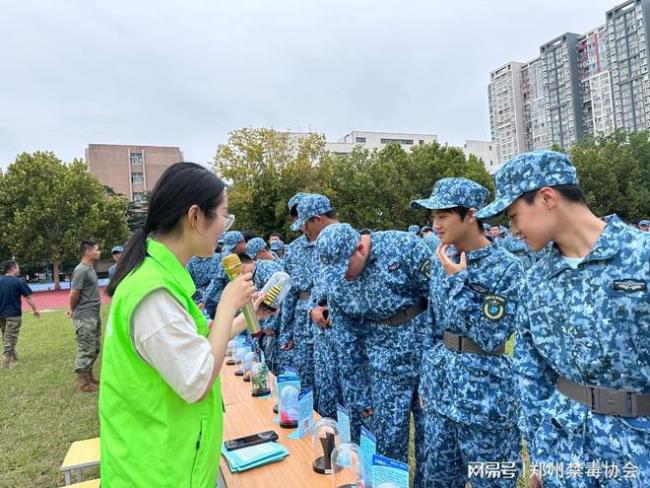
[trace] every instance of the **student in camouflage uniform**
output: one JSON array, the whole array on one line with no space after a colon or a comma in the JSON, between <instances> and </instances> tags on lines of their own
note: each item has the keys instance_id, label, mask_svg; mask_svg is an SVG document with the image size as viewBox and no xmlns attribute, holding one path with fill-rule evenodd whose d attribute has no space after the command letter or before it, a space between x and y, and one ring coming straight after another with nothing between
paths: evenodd
<instances>
[{"instance_id":1,"label":"student in camouflage uniform","mask_svg":"<svg viewBox=\"0 0 650 488\"><path fill-rule=\"evenodd\" d=\"M223 267L222 261L224 257L232 253L239 254L244 253L246 249L246 242L242 233L238 231L227 231L222 235L223 245L221 254L216 254L213 259L213 267L214 273L210 282L203 295L203 304L210 318L214 318L217 306L224 288L228 283L228 278ZM228 226L232 225L232 221L228 221Z\"/></svg>"},{"instance_id":2,"label":"student in camouflage uniform","mask_svg":"<svg viewBox=\"0 0 650 488\"><path fill-rule=\"evenodd\" d=\"M426 412L426 451L425 486L445 488L465 487L470 466L480 471L469 479L474 488L491 487L514 487L517 479L520 444L520 434L516 424L517 414L511 358L505 354L505 342L514 332L517 301L517 285L525 271L517 258L494 244L484 234L482 225L474 214L487 203L488 189L466 178L444 178L435 183L430 198L413 202L411 207L429 209L433 214L433 226L441 241L433 264L430 297L437 342L424 353L420 388ZM493 479L480 472L481 463L510 463L511 478Z\"/></svg>"},{"instance_id":3,"label":"student in camouflage uniform","mask_svg":"<svg viewBox=\"0 0 650 488\"><path fill-rule=\"evenodd\" d=\"M302 294L303 300L299 301L296 308L297 320L294 324L294 338L298 332L303 334L303 350L298 343L295 357L297 370L303 371L309 385L313 384L315 408L323 416L333 417L336 413L336 403L340 399L336 368L336 360L331 323L328 317L328 289L323 286L322 277L318 272L319 265L316 250L316 242L323 229L337 222L330 200L325 196L317 194L305 194L297 206L298 219L292 224L292 230L302 229L308 240L303 248L299 266L297 268L298 274L309 276L312 284L309 296Z\"/></svg>"},{"instance_id":4,"label":"student in camouflage uniform","mask_svg":"<svg viewBox=\"0 0 650 488\"><path fill-rule=\"evenodd\" d=\"M531 269L522 285L517 321L518 336L515 349L515 367L522 412L520 424L527 440L536 480L543 476L544 487L648 487L650 481L650 235L638 232L613 215L601 220L591 212L579 187L575 168L565 154L549 151L536 151L518 156L504 165L495 175L496 200L478 212L478 218L487 218L505 211L514 235L523 238L533 251L538 251L551 242L555 243L548 253Z\"/></svg>"},{"instance_id":5,"label":"student in camouflage uniform","mask_svg":"<svg viewBox=\"0 0 650 488\"><path fill-rule=\"evenodd\" d=\"M429 284L432 254L417 236L408 232L394 231L377 232L362 236L348 224L335 224L324 229L317 242L317 250L321 265L319 273L328 290L328 299L337 343L339 375L345 404L350 410L354 439L358 438L361 418L377 436L377 452L406 463L408 447L410 418L413 413L415 427L416 470L415 486L424 486L422 476L424 454L422 413L417 397L422 347L424 336L432 334L432 326L428 312Z\"/></svg>"}]
</instances>

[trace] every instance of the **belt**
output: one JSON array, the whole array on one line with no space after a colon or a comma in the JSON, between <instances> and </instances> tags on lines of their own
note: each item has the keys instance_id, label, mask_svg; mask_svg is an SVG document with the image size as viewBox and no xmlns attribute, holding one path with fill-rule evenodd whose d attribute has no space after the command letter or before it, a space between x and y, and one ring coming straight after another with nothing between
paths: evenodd
<instances>
[{"instance_id":1,"label":"belt","mask_svg":"<svg viewBox=\"0 0 650 488\"><path fill-rule=\"evenodd\" d=\"M306 291L299 291L299 299L303 300L307 300L310 299L311 293L310 289Z\"/></svg>"},{"instance_id":2,"label":"belt","mask_svg":"<svg viewBox=\"0 0 650 488\"><path fill-rule=\"evenodd\" d=\"M443 338L443 343L446 348L453 351L464 353L470 353L491 356L499 356L505 354L505 346L503 345L493 352L489 352L484 350L475 342L472 339L449 332L445 330Z\"/></svg>"},{"instance_id":3,"label":"belt","mask_svg":"<svg viewBox=\"0 0 650 488\"><path fill-rule=\"evenodd\" d=\"M381 323L386 325L395 326L403 325L409 321L414 318L427 309L428 305L427 301L424 300L405 309L386 319L379 321Z\"/></svg>"},{"instance_id":4,"label":"belt","mask_svg":"<svg viewBox=\"0 0 650 488\"><path fill-rule=\"evenodd\" d=\"M586 385L582 385L562 377L558 377L556 384L556 389L565 396L586 406L594 413L606 415L614 415L624 417L631 417L650 416L650 394L645 394L639 393L629 390L620 390L604 387Z\"/></svg>"}]
</instances>

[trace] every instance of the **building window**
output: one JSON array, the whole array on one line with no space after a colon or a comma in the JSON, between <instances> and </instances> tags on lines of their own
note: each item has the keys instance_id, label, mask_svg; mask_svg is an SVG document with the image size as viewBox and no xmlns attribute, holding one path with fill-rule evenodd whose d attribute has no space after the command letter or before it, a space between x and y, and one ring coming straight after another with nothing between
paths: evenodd
<instances>
[{"instance_id":1,"label":"building window","mask_svg":"<svg viewBox=\"0 0 650 488\"><path fill-rule=\"evenodd\" d=\"M420 145L422 145L426 142L425 141L420 139L419 142Z\"/></svg>"},{"instance_id":2,"label":"building window","mask_svg":"<svg viewBox=\"0 0 650 488\"><path fill-rule=\"evenodd\" d=\"M367 142L367 138L365 137L356 137L355 139L356 143L361 144L365 144Z\"/></svg>"},{"instance_id":3,"label":"building window","mask_svg":"<svg viewBox=\"0 0 650 488\"><path fill-rule=\"evenodd\" d=\"M142 165L143 163L143 157L142 153L130 153L130 163L133 165Z\"/></svg>"},{"instance_id":4,"label":"building window","mask_svg":"<svg viewBox=\"0 0 650 488\"><path fill-rule=\"evenodd\" d=\"M144 193L142 192L134 192L133 195L133 201L135 202L139 202L144 200Z\"/></svg>"},{"instance_id":5,"label":"building window","mask_svg":"<svg viewBox=\"0 0 650 488\"><path fill-rule=\"evenodd\" d=\"M412 145L414 144L414 140L410 139L401 139L385 138L381 138L380 142L382 143L380 144L387 144L396 143L404 145Z\"/></svg>"},{"instance_id":6,"label":"building window","mask_svg":"<svg viewBox=\"0 0 650 488\"><path fill-rule=\"evenodd\" d=\"M132 173L131 179L133 184L144 184L144 178L143 174L138 173L134 173L133 175Z\"/></svg>"}]
</instances>

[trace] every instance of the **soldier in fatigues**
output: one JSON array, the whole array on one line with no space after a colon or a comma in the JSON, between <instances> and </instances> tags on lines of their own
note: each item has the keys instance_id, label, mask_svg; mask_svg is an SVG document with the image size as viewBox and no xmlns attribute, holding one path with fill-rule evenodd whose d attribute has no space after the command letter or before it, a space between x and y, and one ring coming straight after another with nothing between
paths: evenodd
<instances>
[{"instance_id":1,"label":"soldier in fatigues","mask_svg":"<svg viewBox=\"0 0 650 488\"><path fill-rule=\"evenodd\" d=\"M293 332L295 317L295 309L301 293L308 298L312 286L311 273L306 274L300 271L302 248L306 245L307 239L303 234L286 246L284 260L285 271L291 276L293 284L289 293L285 298L280 314L279 347L276 364L277 371L281 371L287 367L294 367L294 343ZM290 216L294 223L297 218L297 206L300 200L307 193L299 192L290 198L287 204Z\"/></svg>"},{"instance_id":2,"label":"soldier in fatigues","mask_svg":"<svg viewBox=\"0 0 650 488\"><path fill-rule=\"evenodd\" d=\"M213 259L214 271L211 281L203 295L203 304L210 317L213 318L223 290L228 282L228 278L223 267L222 258L232 253L238 254L245 253L246 245L243 234L238 231L228 231L223 234L222 238L224 242L221 254L215 255Z\"/></svg>"},{"instance_id":3,"label":"soldier in fatigues","mask_svg":"<svg viewBox=\"0 0 650 488\"><path fill-rule=\"evenodd\" d=\"M336 224L324 229L316 243L321 264L320 273L329 290L328 299L332 312L335 331L341 330L349 340L338 344L340 376L346 406L350 408L353 427L361 416L376 436L378 452L406 463L409 437L409 421L413 413L416 432L416 486L422 486L423 444L423 418L417 398L423 332L429 335L432 331L428 305L431 253L418 237L410 233L397 231L376 232L362 236L347 224ZM342 336L336 333L337 341Z\"/></svg>"},{"instance_id":4,"label":"soldier in fatigues","mask_svg":"<svg viewBox=\"0 0 650 488\"><path fill-rule=\"evenodd\" d=\"M474 213L487 203L488 190L477 183L463 178L444 178L435 183L430 199L412 201L412 207L428 209L433 212L433 226L441 241L432 269L430 302L433 312L436 342L424 355L420 389L425 407L427 459L425 473L425 486L445 488L464 487L469 478L474 488L493 486L514 487L517 479L520 444L520 434L516 424L517 414L511 358L506 355L504 345L514 331L517 300L517 285L524 273L523 267L517 258L489 241ZM503 463L510 468L510 477L497 480L480 471L485 463Z\"/></svg>"},{"instance_id":5,"label":"soldier in fatigues","mask_svg":"<svg viewBox=\"0 0 650 488\"><path fill-rule=\"evenodd\" d=\"M313 343L311 369L313 379L315 408L321 416L334 417L336 413L336 404L340 400L340 396L337 378L336 359L337 355L334 345L331 321L327 315L329 311L328 304L328 289L323 284L322 277L318 272L319 264L315 246L316 241L323 229L337 222L329 199L323 195L313 194L306 194L297 206L298 218L292 226L293 231L301 227L308 240L303 250L302 262L303 272L311 274L312 286L308 302L304 304L308 313L306 326L309 327ZM309 364L307 360L303 360L301 368Z\"/></svg>"},{"instance_id":6,"label":"soldier in fatigues","mask_svg":"<svg viewBox=\"0 0 650 488\"><path fill-rule=\"evenodd\" d=\"M522 286L517 322L518 337L515 348L515 366L522 411L521 426L527 440L537 480L542 474L544 487L650 487L650 237L627 226L615 215L601 220L590 211L579 187L575 169L565 154L549 151L538 151L517 156L495 174L496 200L478 213L479 217L489 217L505 211L514 234L523 238L535 252L551 241L555 243L549 253L532 268Z\"/></svg>"}]
</instances>

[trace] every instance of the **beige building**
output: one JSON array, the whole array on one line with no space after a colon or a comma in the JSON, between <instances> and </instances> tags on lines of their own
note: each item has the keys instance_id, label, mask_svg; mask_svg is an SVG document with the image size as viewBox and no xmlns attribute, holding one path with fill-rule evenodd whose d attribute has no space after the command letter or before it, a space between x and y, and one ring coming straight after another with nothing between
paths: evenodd
<instances>
[{"instance_id":1,"label":"beige building","mask_svg":"<svg viewBox=\"0 0 650 488\"><path fill-rule=\"evenodd\" d=\"M135 201L142 197L145 192L151 192L163 172L172 164L183 160L182 152L179 147L91 144L85 149L85 157L90 173L99 179L102 184L111 188L117 193L124 195L131 201Z\"/></svg>"}]
</instances>

